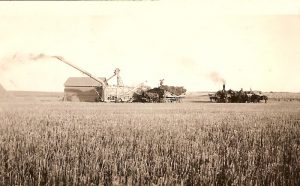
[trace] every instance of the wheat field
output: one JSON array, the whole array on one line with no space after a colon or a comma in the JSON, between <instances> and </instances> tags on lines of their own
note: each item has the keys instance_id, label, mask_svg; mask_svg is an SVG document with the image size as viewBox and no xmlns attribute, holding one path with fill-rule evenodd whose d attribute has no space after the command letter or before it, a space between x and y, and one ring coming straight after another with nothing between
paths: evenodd
<instances>
[{"instance_id":1,"label":"wheat field","mask_svg":"<svg viewBox=\"0 0 300 186\"><path fill-rule=\"evenodd\" d=\"M0 185L300 185L300 102L257 104L178 103L168 104L133 104L45 102L21 102L17 103L3 102L0 107Z\"/></svg>"}]
</instances>

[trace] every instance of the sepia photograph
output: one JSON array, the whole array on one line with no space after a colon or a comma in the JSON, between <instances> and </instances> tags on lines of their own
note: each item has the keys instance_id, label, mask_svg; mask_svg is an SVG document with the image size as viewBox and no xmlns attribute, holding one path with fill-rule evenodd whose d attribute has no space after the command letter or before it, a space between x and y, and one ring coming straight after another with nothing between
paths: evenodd
<instances>
[{"instance_id":1,"label":"sepia photograph","mask_svg":"<svg viewBox=\"0 0 300 186\"><path fill-rule=\"evenodd\" d=\"M300 184L300 0L239 0L209 0L151 0L129 1L12 1L0 2L0 185L41 186L83 185L96 186L150 185L185 186L218 185L296 186Z\"/></svg>"}]
</instances>

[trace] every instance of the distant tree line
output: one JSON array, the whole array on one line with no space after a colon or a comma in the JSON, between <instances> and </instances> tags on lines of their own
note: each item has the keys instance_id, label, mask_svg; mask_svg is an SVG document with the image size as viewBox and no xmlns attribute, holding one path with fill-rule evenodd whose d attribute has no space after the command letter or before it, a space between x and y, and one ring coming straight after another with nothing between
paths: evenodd
<instances>
[{"instance_id":1,"label":"distant tree line","mask_svg":"<svg viewBox=\"0 0 300 186\"><path fill-rule=\"evenodd\" d=\"M160 88L168 91L178 96L183 94L186 93L187 90L182 86L173 86L161 85Z\"/></svg>"}]
</instances>

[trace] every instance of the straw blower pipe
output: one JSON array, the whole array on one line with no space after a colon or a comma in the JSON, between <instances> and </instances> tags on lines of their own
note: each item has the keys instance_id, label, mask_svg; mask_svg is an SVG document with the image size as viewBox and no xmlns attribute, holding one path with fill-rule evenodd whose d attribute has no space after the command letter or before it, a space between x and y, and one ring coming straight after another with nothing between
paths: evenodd
<instances>
[{"instance_id":1,"label":"straw blower pipe","mask_svg":"<svg viewBox=\"0 0 300 186\"><path fill-rule=\"evenodd\" d=\"M57 59L62 62L72 67L86 75L98 82L103 88L103 93L102 91L103 95L103 96L105 100L105 92L106 82L105 82L97 77L82 69L68 61L63 58L64 57L58 56L52 56L52 57ZM105 101L104 99L103 101Z\"/></svg>"}]
</instances>

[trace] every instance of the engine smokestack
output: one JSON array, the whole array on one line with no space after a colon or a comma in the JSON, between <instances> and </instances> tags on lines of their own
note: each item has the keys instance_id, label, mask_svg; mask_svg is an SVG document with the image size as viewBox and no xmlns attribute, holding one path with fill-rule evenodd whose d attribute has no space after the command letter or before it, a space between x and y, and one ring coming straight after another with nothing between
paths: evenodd
<instances>
[{"instance_id":1,"label":"engine smokestack","mask_svg":"<svg viewBox=\"0 0 300 186\"><path fill-rule=\"evenodd\" d=\"M223 91L225 91L225 83L223 83Z\"/></svg>"}]
</instances>

